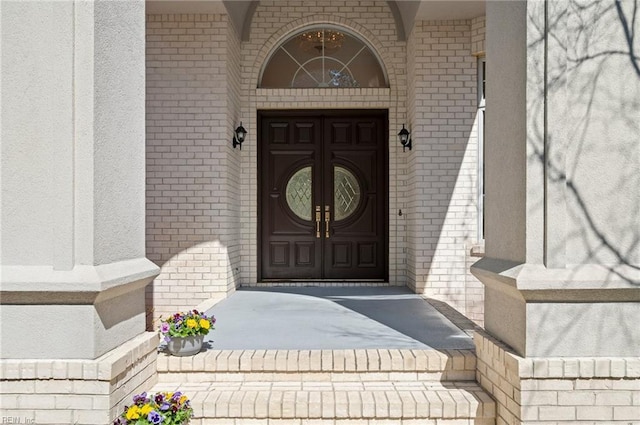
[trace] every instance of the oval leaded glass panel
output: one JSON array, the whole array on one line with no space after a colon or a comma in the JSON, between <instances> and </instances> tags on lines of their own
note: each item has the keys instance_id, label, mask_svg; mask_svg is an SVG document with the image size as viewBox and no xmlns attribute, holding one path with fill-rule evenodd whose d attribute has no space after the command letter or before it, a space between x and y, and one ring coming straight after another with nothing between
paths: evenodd
<instances>
[{"instance_id":1,"label":"oval leaded glass panel","mask_svg":"<svg viewBox=\"0 0 640 425\"><path fill-rule=\"evenodd\" d=\"M314 26L303 30L290 37L274 50L262 72L259 87L264 88L308 88L325 87L329 88L346 87L389 87L386 74L381 62L372 48L360 38L339 27L325 26Z\"/></svg>"},{"instance_id":2,"label":"oval leaded glass panel","mask_svg":"<svg viewBox=\"0 0 640 425\"><path fill-rule=\"evenodd\" d=\"M286 184L286 202L293 213L304 220L311 221L312 217L312 167L308 166L301 169L294 173Z\"/></svg>"},{"instance_id":3,"label":"oval leaded glass panel","mask_svg":"<svg viewBox=\"0 0 640 425\"><path fill-rule=\"evenodd\" d=\"M334 169L334 213L336 221L342 220L350 216L355 211L359 204L360 200L360 186L355 176L347 169L337 165Z\"/></svg>"}]
</instances>

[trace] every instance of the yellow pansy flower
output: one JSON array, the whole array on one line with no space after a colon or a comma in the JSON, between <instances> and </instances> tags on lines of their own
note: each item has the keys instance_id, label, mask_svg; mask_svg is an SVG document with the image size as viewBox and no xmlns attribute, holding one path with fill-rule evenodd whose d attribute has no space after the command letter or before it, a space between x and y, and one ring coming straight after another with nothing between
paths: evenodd
<instances>
[{"instance_id":1,"label":"yellow pansy flower","mask_svg":"<svg viewBox=\"0 0 640 425\"><path fill-rule=\"evenodd\" d=\"M195 328L197 325L197 321L194 319L187 319L186 322L187 327L191 328Z\"/></svg>"},{"instance_id":2,"label":"yellow pansy flower","mask_svg":"<svg viewBox=\"0 0 640 425\"><path fill-rule=\"evenodd\" d=\"M182 396L181 396L179 400L179 404L184 404L188 399L188 397L184 395Z\"/></svg>"},{"instance_id":3,"label":"yellow pansy flower","mask_svg":"<svg viewBox=\"0 0 640 425\"><path fill-rule=\"evenodd\" d=\"M134 406L129 407L125 415L127 420L139 419L140 417L140 410L137 405L132 405Z\"/></svg>"},{"instance_id":4,"label":"yellow pansy flower","mask_svg":"<svg viewBox=\"0 0 640 425\"><path fill-rule=\"evenodd\" d=\"M210 327L210 322L208 320L204 319L200 319L199 323L201 328L205 329L209 329Z\"/></svg>"},{"instance_id":5,"label":"yellow pansy flower","mask_svg":"<svg viewBox=\"0 0 640 425\"><path fill-rule=\"evenodd\" d=\"M147 416L153 409L153 407L149 404L145 404L140 410L140 414L144 416Z\"/></svg>"}]
</instances>

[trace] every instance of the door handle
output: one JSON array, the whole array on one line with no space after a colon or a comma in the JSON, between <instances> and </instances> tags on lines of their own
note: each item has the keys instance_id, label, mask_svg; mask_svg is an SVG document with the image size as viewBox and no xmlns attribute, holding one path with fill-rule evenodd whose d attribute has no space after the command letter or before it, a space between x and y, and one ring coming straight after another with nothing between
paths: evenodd
<instances>
[{"instance_id":1,"label":"door handle","mask_svg":"<svg viewBox=\"0 0 640 425\"><path fill-rule=\"evenodd\" d=\"M321 236L320 230L321 222L321 208L319 205L315 207L315 211L316 229L316 238L320 238Z\"/></svg>"},{"instance_id":2,"label":"door handle","mask_svg":"<svg viewBox=\"0 0 640 425\"><path fill-rule=\"evenodd\" d=\"M330 236L330 207L327 205L325 205L325 237L327 240Z\"/></svg>"}]
</instances>

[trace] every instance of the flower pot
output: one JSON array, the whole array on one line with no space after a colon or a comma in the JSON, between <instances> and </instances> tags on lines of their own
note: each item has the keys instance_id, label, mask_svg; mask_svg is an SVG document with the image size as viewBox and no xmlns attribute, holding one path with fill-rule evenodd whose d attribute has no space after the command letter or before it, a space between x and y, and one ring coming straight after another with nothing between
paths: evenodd
<instances>
[{"instance_id":1,"label":"flower pot","mask_svg":"<svg viewBox=\"0 0 640 425\"><path fill-rule=\"evenodd\" d=\"M167 344L167 348L170 353L175 356L188 356L197 354L201 350L203 343L204 335L192 335L194 336L180 337L171 337Z\"/></svg>"}]
</instances>

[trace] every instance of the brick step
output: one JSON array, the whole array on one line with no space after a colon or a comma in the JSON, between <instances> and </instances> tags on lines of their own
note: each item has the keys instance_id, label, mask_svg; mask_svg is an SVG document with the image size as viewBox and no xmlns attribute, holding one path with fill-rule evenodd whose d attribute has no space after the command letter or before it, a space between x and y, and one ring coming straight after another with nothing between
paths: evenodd
<instances>
[{"instance_id":1,"label":"brick step","mask_svg":"<svg viewBox=\"0 0 640 425\"><path fill-rule=\"evenodd\" d=\"M322 381L326 382L393 381L475 381L476 358L473 350L444 350L364 349L362 350L208 350L191 357L179 357L160 355L158 361L159 382L218 382L231 381L242 382L279 381Z\"/></svg>"},{"instance_id":2,"label":"brick step","mask_svg":"<svg viewBox=\"0 0 640 425\"><path fill-rule=\"evenodd\" d=\"M195 384L159 383L151 391L182 391L190 395L195 416L191 423L195 425L263 425L267 424L294 425L348 424L357 425L380 423L421 425L430 424L463 424L488 425L495 423L495 403L476 383L468 382L445 383L429 382L344 382L340 383L312 382L223 382Z\"/></svg>"},{"instance_id":3,"label":"brick step","mask_svg":"<svg viewBox=\"0 0 640 425\"><path fill-rule=\"evenodd\" d=\"M248 288L271 288L292 287L301 288L310 287L333 288L362 287L402 287L405 285L394 284L384 281L375 280L365 281L332 281L318 280L290 281L286 280L280 281L275 280L271 281L250 283L245 283L241 284L241 287Z\"/></svg>"}]
</instances>

